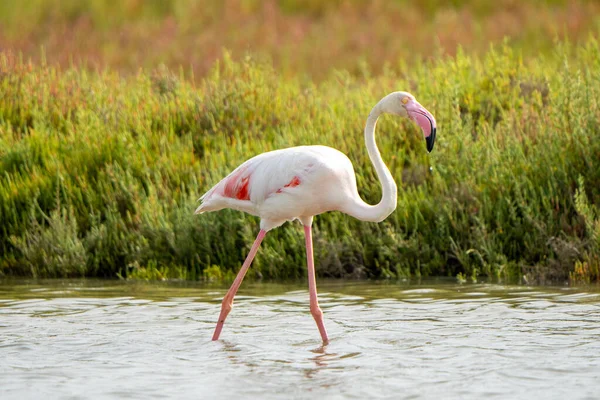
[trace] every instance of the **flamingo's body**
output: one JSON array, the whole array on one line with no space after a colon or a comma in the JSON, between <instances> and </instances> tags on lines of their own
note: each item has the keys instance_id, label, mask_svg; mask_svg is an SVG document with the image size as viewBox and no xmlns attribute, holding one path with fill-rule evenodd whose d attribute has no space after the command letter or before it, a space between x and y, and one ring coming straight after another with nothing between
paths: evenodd
<instances>
[{"instance_id":1,"label":"flamingo's body","mask_svg":"<svg viewBox=\"0 0 600 400\"><path fill-rule=\"evenodd\" d=\"M382 160L374 140L375 125L379 115L386 112L411 118L422 127L429 152L433 147L436 131L435 118L417 102L412 95L405 92L394 92L380 101L369 115L365 129L365 140L368 151L382 185L383 196L379 204L374 206L366 204L359 196L353 166L347 156L335 149L324 146L301 146L263 153L246 161L202 196L202 204L197 208L196 213L230 208L246 212L261 218L260 232L244 264L232 286L223 300L221 312L213 340L218 339L225 319L232 307L235 294L266 232L281 225L289 220L299 219L304 226L306 236L307 256L311 309L324 343L328 341L317 299L312 249L312 237L311 228L313 216L329 211L338 210L365 221L381 222L396 208L397 190L394 180Z\"/></svg>"},{"instance_id":2,"label":"flamingo's body","mask_svg":"<svg viewBox=\"0 0 600 400\"><path fill-rule=\"evenodd\" d=\"M231 208L261 217L261 228L267 230L277 227L289 220L298 219L302 220L321 213L334 210L346 211L359 198L354 170L351 162L346 155L335 149L324 146L299 146L261 154L246 161L211 189L201 198L202 204L197 211L202 212ZM336 190L323 190L334 186Z\"/></svg>"}]
</instances>

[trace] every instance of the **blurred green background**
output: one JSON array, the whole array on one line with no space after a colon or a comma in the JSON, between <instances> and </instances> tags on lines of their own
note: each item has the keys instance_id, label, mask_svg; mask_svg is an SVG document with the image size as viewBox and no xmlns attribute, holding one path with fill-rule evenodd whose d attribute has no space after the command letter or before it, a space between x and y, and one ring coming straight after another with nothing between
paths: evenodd
<instances>
[{"instance_id":1,"label":"blurred green background","mask_svg":"<svg viewBox=\"0 0 600 400\"><path fill-rule=\"evenodd\" d=\"M136 72L141 67L152 68L161 63L175 70L181 66L187 71L193 70L196 77L205 75L227 48L238 60L248 53L264 55L271 59L279 72L308 74L313 78L323 78L334 68L358 72L367 66L374 72L381 72L387 64L394 67L421 59L436 59L442 54L454 55L460 46L468 52L487 52L490 43L500 43L508 36L512 47L522 50L521 54L526 58L552 52L556 38L567 38L576 43L597 32L600 12L600 4L595 1L573 0L545 0L529 1L507 0L418 0L369 1L365 0L266 0L125 0L117 2L106 0L30 0L26 2L0 1L0 48L18 51L28 58L39 61L43 52L48 62L68 66L74 63L96 68L110 67L118 71Z\"/></svg>"}]
</instances>

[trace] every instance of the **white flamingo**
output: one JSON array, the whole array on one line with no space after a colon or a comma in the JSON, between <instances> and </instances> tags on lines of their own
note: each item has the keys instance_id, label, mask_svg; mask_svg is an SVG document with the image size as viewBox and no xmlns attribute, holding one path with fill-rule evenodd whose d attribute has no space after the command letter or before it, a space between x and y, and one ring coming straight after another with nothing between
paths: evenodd
<instances>
[{"instance_id":1,"label":"white flamingo","mask_svg":"<svg viewBox=\"0 0 600 400\"><path fill-rule=\"evenodd\" d=\"M369 114L364 132L367 150L382 186L382 200L376 205L369 205L362 200L357 189L355 174L352 164L346 155L335 149L324 146L300 146L263 153L246 161L201 197L202 202L195 212L197 214L229 208L246 212L261 218L259 233L243 265L231 287L223 299L220 315L212 339L218 340L225 320L232 308L234 297L266 233L288 221L299 219L304 226L307 258L310 302L310 309L324 343L329 341L323 322L323 314L318 303L313 256L311 224L315 215L334 210L343 212L363 221L381 222L395 210L397 203L397 187L391 174L381 158L374 136L377 119L383 112L410 118L422 128L428 152L432 151L436 135L436 122L432 114L417 102L412 94L405 92L393 92L378 102Z\"/></svg>"}]
</instances>

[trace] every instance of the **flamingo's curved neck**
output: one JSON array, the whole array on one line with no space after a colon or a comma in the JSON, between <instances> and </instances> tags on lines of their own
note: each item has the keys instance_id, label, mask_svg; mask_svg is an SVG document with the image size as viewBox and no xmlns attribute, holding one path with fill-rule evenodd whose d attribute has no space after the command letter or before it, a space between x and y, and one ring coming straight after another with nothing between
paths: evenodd
<instances>
[{"instance_id":1,"label":"flamingo's curved neck","mask_svg":"<svg viewBox=\"0 0 600 400\"><path fill-rule=\"evenodd\" d=\"M383 161L375 141L375 130L378 118L382 113L378 103L372 110L368 117L364 132L365 142L370 159L376 171L378 178L382 185L382 200L376 205L370 205L366 203L357 195L347 211L346 212L356 218L364 221L379 222L383 220L391 214L395 209L397 205L397 186L389 170Z\"/></svg>"}]
</instances>

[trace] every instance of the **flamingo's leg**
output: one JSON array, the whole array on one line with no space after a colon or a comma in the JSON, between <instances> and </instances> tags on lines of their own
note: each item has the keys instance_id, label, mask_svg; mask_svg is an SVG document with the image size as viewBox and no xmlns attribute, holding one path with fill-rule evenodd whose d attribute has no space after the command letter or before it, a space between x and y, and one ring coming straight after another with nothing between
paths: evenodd
<instances>
[{"instance_id":1,"label":"flamingo's leg","mask_svg":"<svg viewBox=\"0 0 600 400\"><path fill-rule=\"evenodd\" d=\"M246 273L249 268L266 233L266 231L261 229L244 263L232 285L223 299L220 313L218 321L213 335L212 340L218 340L226 318L233 306L233 300L239 288Z\"/></svg>"},{"instance_id":2,"label":"flamingo's leg","mask_svg":"<svg viewBox=\"0 0 600 400\"><path fill-rule=\"evenodd\" d=\"M304 225L307 259L310 302L310 309L311 313L314 318L322 338L323 344L327 344L329 340L323 321L323 313L319 306L318 302L313 255L312 234L311 225Z\"/></svg>"}]
</instances>

